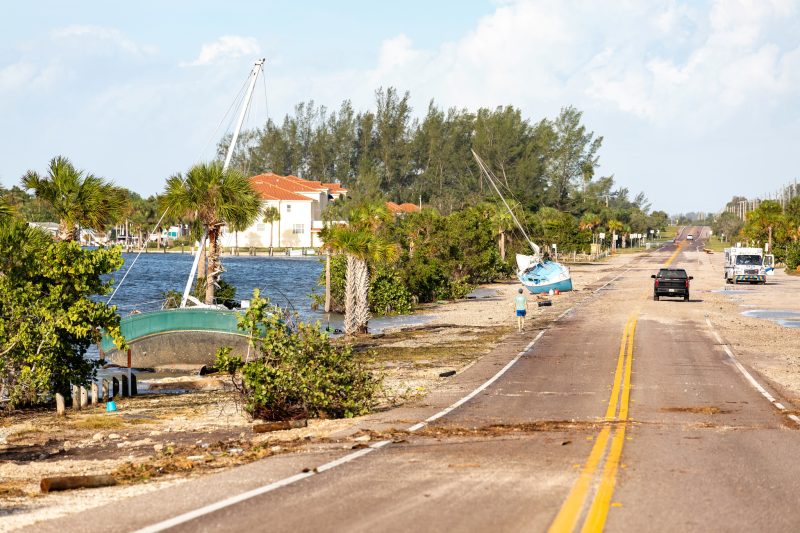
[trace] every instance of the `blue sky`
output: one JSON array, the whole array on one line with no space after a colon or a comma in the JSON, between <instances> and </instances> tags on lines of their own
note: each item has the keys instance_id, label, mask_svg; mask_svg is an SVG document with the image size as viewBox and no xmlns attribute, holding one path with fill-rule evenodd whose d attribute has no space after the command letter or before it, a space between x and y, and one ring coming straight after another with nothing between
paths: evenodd
<instances>
[{"instance_id":1,"label":"blue sky","mask_svg":"<svg viewBox=\"0 0 800 533\"><path fill-rule=\"evenodd\" d=\"M555 116L563 105L581 108L587 126L604 137L600 174L614 174L617 183L648 196L656 209L671 211L717 211L733 194L764 195L795 178L800 126L800 0L603 2L573 0L348 2L218 2L173 0L120 3L103 1L18 3L0 19L0 116L4 125L0 147L0 183L14 185L28 168L43 171L50 157L64 153L77 165L145 195L160 192L166 177L213 155L214 130L242 84L255 57L266 57L267 106L261 93L251 117L279 119L298 102L310 99L333 108L349 98L358 110L372 106L373 90L382 85L410 91L415 110L422 114L432 97L441 105L471 108L515 104L532 120Z\"/></svg>"}]
</instances>

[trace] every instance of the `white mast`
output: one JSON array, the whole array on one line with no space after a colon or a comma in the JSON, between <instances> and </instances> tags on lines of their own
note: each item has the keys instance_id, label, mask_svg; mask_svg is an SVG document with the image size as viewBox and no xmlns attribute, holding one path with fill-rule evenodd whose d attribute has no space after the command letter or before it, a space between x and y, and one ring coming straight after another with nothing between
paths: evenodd
<instances>
[{"instance_id":1,"label":"white mast","mask_svg":"<svg viewBox=\"0 0 800 533\"><path fill-rule=\"evenodd\" d=\"M259 72L262 70L265 58L256 61L249 76L250 82L241 109L235 130L231 139L223 166L223 174L227 169L231 161L236 143L247 112ZM207 240L207 235L205 232L197 250L182 298L180 308L185 307L191 288L192 282L198 267L201 251L205 248Z\"/></svg>"},{"instance_id":2,"label":"white mast","mask_svg":"<svg viewBox=\"0 0 800 533\"><path fill-rule=\"evenodd\" d=\"M525 230L508 204L496 184L489 169L488 169L483 161L473 149L472 153L478 164L481 170L501 199L511 216L516 225L523 235L530 246L534 253L534 258L536 262L540 262L540 248L530 240Z\"/></svg>"}]
</instances>

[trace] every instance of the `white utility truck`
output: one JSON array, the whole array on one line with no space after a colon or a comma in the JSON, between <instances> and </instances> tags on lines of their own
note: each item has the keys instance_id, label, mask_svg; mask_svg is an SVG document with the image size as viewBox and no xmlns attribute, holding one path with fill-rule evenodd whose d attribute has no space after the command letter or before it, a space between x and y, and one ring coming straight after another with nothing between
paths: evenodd
<instances>
[{"instance_id":1,"label":"white utility truck","mask_svg":"<svg viewBox=\"0 0 800 533\"><path fill-rule=\"evenodd\" d=\"M755 283L766 283L766 276L772 274L774 263L774 256L770 254L764 254L763 248L754 248L738 246L724 249L725 256L724 275L727 283L738 283L742 282Z\"/></svg>"}]
</instances>

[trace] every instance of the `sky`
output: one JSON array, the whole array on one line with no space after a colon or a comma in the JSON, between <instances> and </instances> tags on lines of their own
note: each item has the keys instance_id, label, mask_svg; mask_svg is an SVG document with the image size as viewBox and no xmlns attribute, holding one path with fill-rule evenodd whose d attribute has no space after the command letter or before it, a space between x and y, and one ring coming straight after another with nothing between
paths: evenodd
<instances>
[{"instance_id":1,"label":"sky","mask_svg":"<svg viewBox=\"0 0 800 533\"><path fill-rule=\"evenodd\" d=\"M213 157L217 140L228 124L224 119L255 59L266 58L264 84L259 84L247 126L260 126L268 117L278 121L299 102L311 100L333 109L348 98L358 111L374 107L374 89L391 86L410 93L415 115L423 115L431 99L441 107L476 108L515 105L533 122L556 116L562 107L573 105L583 112L585 126L604 138L598 175L610 175L633 194L644 192L656 210L718 212L734 194L761 198L796 180L800 146L800 0L661 1L517 0L292 1L141 0L134 2L40 0L14 3L0 19L0 184L12 187L28 169L44 172L51 157L65 154L80 168L147 196L161 191L167 177Z\"/></svg>"}]
</instances>

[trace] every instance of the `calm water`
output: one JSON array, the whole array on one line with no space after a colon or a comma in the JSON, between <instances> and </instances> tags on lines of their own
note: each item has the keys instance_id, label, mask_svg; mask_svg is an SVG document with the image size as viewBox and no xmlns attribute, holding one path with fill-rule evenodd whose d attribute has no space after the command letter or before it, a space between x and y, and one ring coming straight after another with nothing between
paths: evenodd
<instances>
[{"instance_id":1,"label":"calm water","mask_svg":"<svg viewBox=\"0 0 800 533\"><path fill-rule=\"evenodd\" d=\"M259 288L274 304L295 309L304 320L324 320L324 313L312 311L310 294L314 291L324 294L324 288L316 285L324 266L319 257L300 258L235 256L222 258L226 272L222 275L224 280L236 287L236 300L249 299L254 288ZM169 289L182 293L191 268L193 257L190 253L182 254L147 253L141 254L111 303L117 305L118 311L123 317L135 310L148 311L160 309L164 298L163 293ZM127 253L122 255L125 262L119 271L113 276L116 286L130 267L137 254Z\"/></svg>"},{"instance_id":2,"label":"calm water","mask_svg":"<svg viewBox=\"0 0 800 533\"><path fill-rule=\"evenodd\" d=\"M318 321L335 329L341 329L343 322L341 315L333 313L329 314L311 309L311 293L324 294L324 287L316 284L324 268L324 259L317 257L300 257L224 256L222 260L225 271L223 279L237 288L236 300L249 299L254 288L258 288L276 305L296 311L304 322ZM132 270L110 303L116 305L120 315L125 316L136 310L144 312L160 309L164 299L163 292L174 289L182 294L194 257L190 254L143 253L133 266ZM407 315L373 318L369 325L370 332L378 333L389 327L405 327L422 324L433 318L429 316ZM119 271L114 275L115 285L120 282L136 256L135 252L123 255L125 262Z\"/></svg>"}]
</instances>

